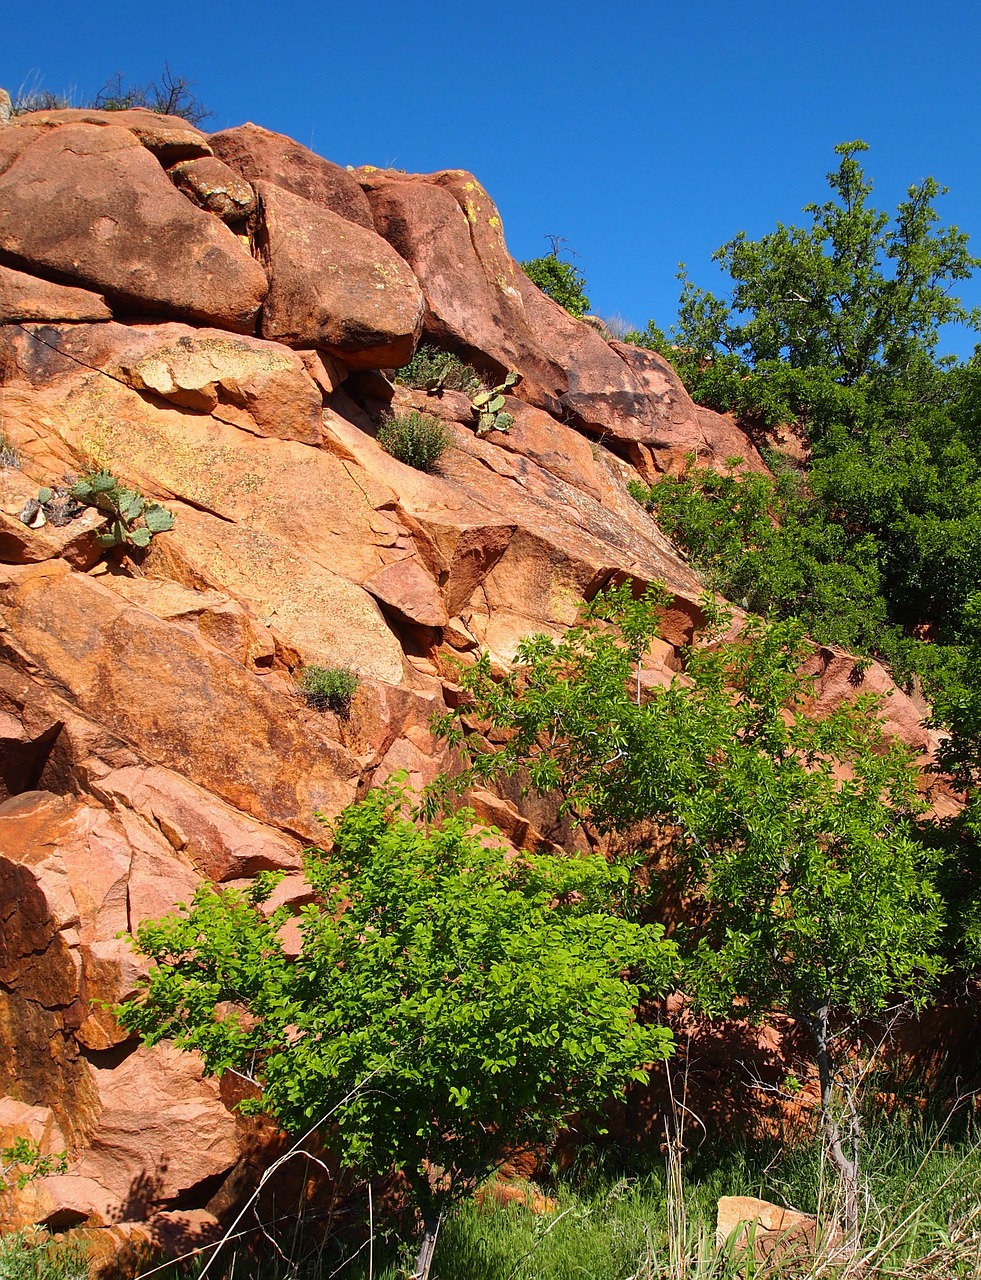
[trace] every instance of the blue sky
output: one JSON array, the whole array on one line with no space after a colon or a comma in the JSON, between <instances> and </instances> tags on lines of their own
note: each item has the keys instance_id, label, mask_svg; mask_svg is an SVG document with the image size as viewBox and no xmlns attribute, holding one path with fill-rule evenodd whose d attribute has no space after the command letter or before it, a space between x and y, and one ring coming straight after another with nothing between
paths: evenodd
<instances>
[{"instance_id":1,"label":"blue sky","mask_svg":"<svg viewBox=\"0 0 981 1280\"><path fill-rule=\"evenodd\" d=\"M157 77L166 59L214 111L213 129L250 120L292 136L341 164L373 163L422 172L450 166L472 169L500 206L510 249L519 258L546 253L548 234L563 235L587 281L594 311L621 314L642 327L651 316L666 326L675 314L679 259L698 284L720 288L710 253L739 229L758 237L779 221L798 221L803 203L823 199L835 143L862 137L872 146L865 160L879 206L892 209L911 182L932 174L951 190L940 206L944 220L968 232L981 256L981 8L968 0L811 2L652 0L599 4L576 0L508 0L492 5L445 0L357 3L230 2L82 5L12 5L3 20L0 84L12 91L35 84L85 100L117 70L134 83ZM968 303L981 306L981 277L962 289ZM968 355L973 337L952 335L949 348Z\"/></svg>"}]
</instances>

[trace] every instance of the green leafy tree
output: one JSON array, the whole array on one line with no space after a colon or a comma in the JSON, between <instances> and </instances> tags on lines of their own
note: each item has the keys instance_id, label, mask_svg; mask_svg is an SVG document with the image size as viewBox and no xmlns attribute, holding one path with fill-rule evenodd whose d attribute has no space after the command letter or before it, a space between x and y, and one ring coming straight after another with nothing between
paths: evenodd
<instances>
[{"instance_id":1,"label":"green leafy tree","mask_svg":"<svg viewBox=\"0 0 981 1280\"><path fill-rule=\"evenodd\" d=\"M861 140L838 145L839 167L827 175L832 198L804 206L812 224L806 228L783 225L754 242L741 232L713 255L733 280L729 303L684 279L678 326L678 344L708 358L720 350L734 355L752 369L767 361L782 361L794 369L833 369L836 381L849 386L874 373L902 374L920 357L934 358L942 325L956 322L978 327L978 313L968 311L950 290L956 282L969 278L981 262L968 251L968 237L955 227L939 227L935 201L944 191L932 177L911 186L893 217L868 205L873 186L856 157L869 148Z\"/></svg>"},{"instance_id":2,"label":"green leafy tree","mask_svg":"<svg viewBox=\"0 0 981 1280\"><path fill-rule=\"evenodd\" d=\"M978 267L962 231L941 224L936 206L942 190L931 177L911 187L893 216L871 205L872 185L860 164L863 142L838 146L839 166L828 175L829 199L808 205L809 225L778 227L755 242L740 233L714 255L730 277L730 294L720 297L686 281L671 341L652 323L638 339L672 358L696 400L734 413L751 434L778 423L796 423L810 450L800 490L792 501L777 491L761 505L763 481L694 471L679 479L666 478L639 496L710 575L712 585L772 618L799 617L820 641L843 644L890 662L898 681L956 679L959 637L981 558L981 366L977 357L962 366L938 355L940 331L951 323L977 329L978 313L963 307L955 288Z\"/></svg>"},{"instance_id":3,"label":"green leafy tree","mask_svg":"<svg viewBox=\"0 0 981 1280\"><path fill-rule=\"evenodd\" d=\"M981 593L975 593L969 598L954 671L948 670L927 685L933 702L935 727L947 730L941 737L936 769L949 775L962 792L965 807L937 825L938 842L943 861L939 879L948 907L948 948L953 962L963 971L975 977L981 974Z\"/></svg>"},{"instance_id":4,"label":"green leafy tree","mask_svg":"<svg viewBox=\"0 0 981 1280\"><path fill-rule=\"evenodd\" d=\"M553 244L552 252L545 256L524 261L520 264L524 272L546 295L554 300L576 318L582 318L590 312L590 302L585 293L586 283L584 276L571 262L563 261L559 256L561 237L551 237Z\"/></svg>"},{"instance_id":5,"label":"green leafy tree","mask_svg":"<svg viewBox=\"0 0 981 1280\"><path fill-rule=\"evenodd\" d=\"M256 1106L300 1134L330 1118L327 1140L333 1150L368 1175L402 1170L424 1222L416 1276L427 1276L440 1223L448 1205L468 1193L511 1151L546 1140L571 1113L594 1108L668 1053L671 1034L663 1027L638 1023L636 1005L644 993L663 993L674 969L674 949L657 926L628 922L617 911L626 873L597 856L508 858L487 833L474 832L474 815L466 810L426 828L401 816L407 798L396 786L372 793L340 815L331 854L312 850L306 869L316 898L299 919L303 948L295 962L285 956L279 934L287 913L262 911L270 881L259 881L250 894L204 886L181 914L138 928L137 944L154 962L145 993L121 1008L121 1019L151 1044L165 1037L202 1053L209 1074L232 1069L252 1077L262 1090Z\"/></svg>"},{"instance_id":6,"label":"green leafy tree","mask_svg":"<svg viewBox=\"0 0 981 1280\"><path fill-rule=\"evenodd\" d=\"M942 967L937 951L943 911L931 878L931 860L917 834L916 774L903 747L884 741L876 700L862 697L821 719L809 715L810 682L798 673L806 654L799 625L749 623L738 640L689 650L684 672L666 688L644 686L641 660L657 628L664 597L655 593L635 602L623 589L596 603L592 618L557 641L540 635L525 642L509 675L496 680L486 657L460 676L472 700L443 724L453 742L467 752L477 775L520 774L539 792L559 792L567 809L600 832L639 833L652 822L675 831L673 876L689 906L690 925L674 933L683 951L685 987L699 1008L712 1015L760 1018L780 1011L808 1032L820 1082L823 1135L846 1188L846 1221L850 1233L857 1230L860 1131L855 1099L840 1086L845 1059L839 1029L881 1012L896 998L923 999Z\"/></svg>"},{"instance_id":7,"label":"green leafy tree","mask_svg":"<svg viewBox=\"0 0 981 1280\"><path fill-rule=\"evenodd\" d=\"M43 1155L39 1145L30 1139L21 1137L8 1146L0 1148L0 1196L9 1191L11 1187L22 1189L36 1179L64 1172L67 1165L65 1153Z\"/></svg>"}]
</instances>

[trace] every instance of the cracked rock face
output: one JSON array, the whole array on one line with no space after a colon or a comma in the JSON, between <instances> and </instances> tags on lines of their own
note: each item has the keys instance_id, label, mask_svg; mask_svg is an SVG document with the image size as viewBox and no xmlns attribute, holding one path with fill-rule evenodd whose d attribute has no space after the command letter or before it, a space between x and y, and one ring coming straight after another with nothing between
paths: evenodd
<instances>
[{"instance_id":1,"label":"cracked rock face","mask_svg":"<svg viewBox=\"0 0 981 1280\"><path fill-rule=\"evenodd\" d=\"M295 908L305 899L301 851L346 804L399 770L420 786L454 763L430 723L458 695L457 666L485 648L502 669L528 634L560 634L610 581L666 582L674 597L642 675L648 683L668 681L701 618L702 583L626 490L629 480L679 468L693 447L705 464L739 453L753 470L763 462L731 422L698 410L662 358L607 342L538 293L509 256L494 203L469 174L348 173L283 137L247 125L212 137L152 112L43 112L0 128L0 730L0 1142L31 1135L48 1153L67 1151L68 1168L4 1201L5 1222L97 1227L114 1248L137 1229L143 1242L206 1229L239 1206L276 1135L234 1114L232 1093L200 1078L197 1060L163 1045L147 1052L125 1034L106 1007L135 990L143 963L118 935L188 899L201 878L242 885L262 869L285 872L278 894ZM143 553L105 555L94 538L102 518L91 508L63 527L28 528L17 516L38 493L96 465L171 510L177 522ZM523 377L508 396L511 430L478 438L468 396L397 388L377 372L407 361L422 330L494 375L514 367ZM479 814L516 846L584 841L547 799L522 797L515 782L473 796ZM384 415L413 409L441 418L451 440L435 474L419 473L382 451L375 437ZM347 717L309 708L294 681L303 664L351 668L360 680ZM821 705L855 695L841 654L815 658ZM926 755L933 747L910 701L895 693L889 707L898 733Z\"/></svg>"}]
</instances>

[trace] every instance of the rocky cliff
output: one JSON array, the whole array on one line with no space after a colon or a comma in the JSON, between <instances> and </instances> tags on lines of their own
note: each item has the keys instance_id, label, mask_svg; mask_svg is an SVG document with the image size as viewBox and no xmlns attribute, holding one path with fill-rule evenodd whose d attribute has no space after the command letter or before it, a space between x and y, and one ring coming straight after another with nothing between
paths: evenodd
<instances>
[{"instance_id":1,"label":"rocky cliff","mask_svg":"<svg viewBox=\"0 0 981 1280\"><path fill-rule=\"evenodd\" d=\"M138 111L61 110L14 117L0 129L0 509L0 1144L22 1134L70 1157L66 1172L35 1182L7 1205L8 1221L98 1225L224 1209L235 1201L253 1158L249 1136L216 1085L200 1078L193 1058L128 1040L105 1005L133 990L140 967L120 933L188 898L200 877L235 884L266 868L286 872L276 900L302 901L301 848L318 834L315 810L331 815L397 769L424 783L451 763L428 723L456 692L452 662L484 648L505 665L523 636L565 628L585 601L612 580L664 581L675 595L661 647L649 660L668 674L699 619L700 581L625 490L628 480L678 468L692 450L703 463L742 454L750 468L764 465L731 421L694 406L668 364L656 354L611 342L539 293L509 255L493 200L467 172L346 171L288 139L250 124L208 137L181 120ZM106 554L94 536L103 518L90 508L65 523L20 520L30 498L101 466L177 517L146 551ZM506 402L513 426L478 437L468 396L396 387L382 372L405 363L422 337L460 354L491 379L521 373ZM436 475L416 471L383 452L374 438L385 414L414 406L441 418L452 438ZM348 717L309 708L293 678L305 663L353 669L361 679ZM515 843L552 835L547 809L482 791L473 803ZM823 699L851 696L848 658L825 651L815 661ZM895 728L921 751L930 746L912 705L897 693L890 704ZM889 686L875 667L865 680Z\"/></svg>"}]
</instances>

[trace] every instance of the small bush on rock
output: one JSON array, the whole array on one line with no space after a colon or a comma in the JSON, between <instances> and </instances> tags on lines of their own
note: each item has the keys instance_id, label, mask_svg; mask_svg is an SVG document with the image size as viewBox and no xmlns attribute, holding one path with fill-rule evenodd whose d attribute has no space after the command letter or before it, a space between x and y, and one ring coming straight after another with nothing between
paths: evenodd
<instances>
[{"instance_id":1,"label":"small bush on rock","mask_svg":"<svg viewBox=\"0 0 981 1280\"><path fill-rule=\"evenodd\" d=\"M298 686L310 706L319 711L331 710L345 716L349 713L352 699L359 685L358 675L346 668L335 668L316 666L308 666L303 668L298 681Z\"/></svg>"},{"instance_id":2,"label":"small bush on rock","mask_svg":"<svg viewBox=\"0 0 981 1280\"><path fill-rule=\"evenodd\" d=\"M433 472L443 454L450 445L450 437L444 425L436 418L416 411L412 411L391 418L380 427L377 437L378 443L392 456L403 463L425 472Z\"/></svg>"},{"instance_id":3,"label":"small bush on rock","mask_svg":"<svg viewBox=\"0 0 981 1280\"><path fill-rule=\"evenodd\" d=\"M445 389L459 391L472 395L481 389L481 379L474 369L453 352L443 350L431 344L422 344L408 363L395 372L395 381L412 388L434 392Z\"/></svg>"}]
</instances>

